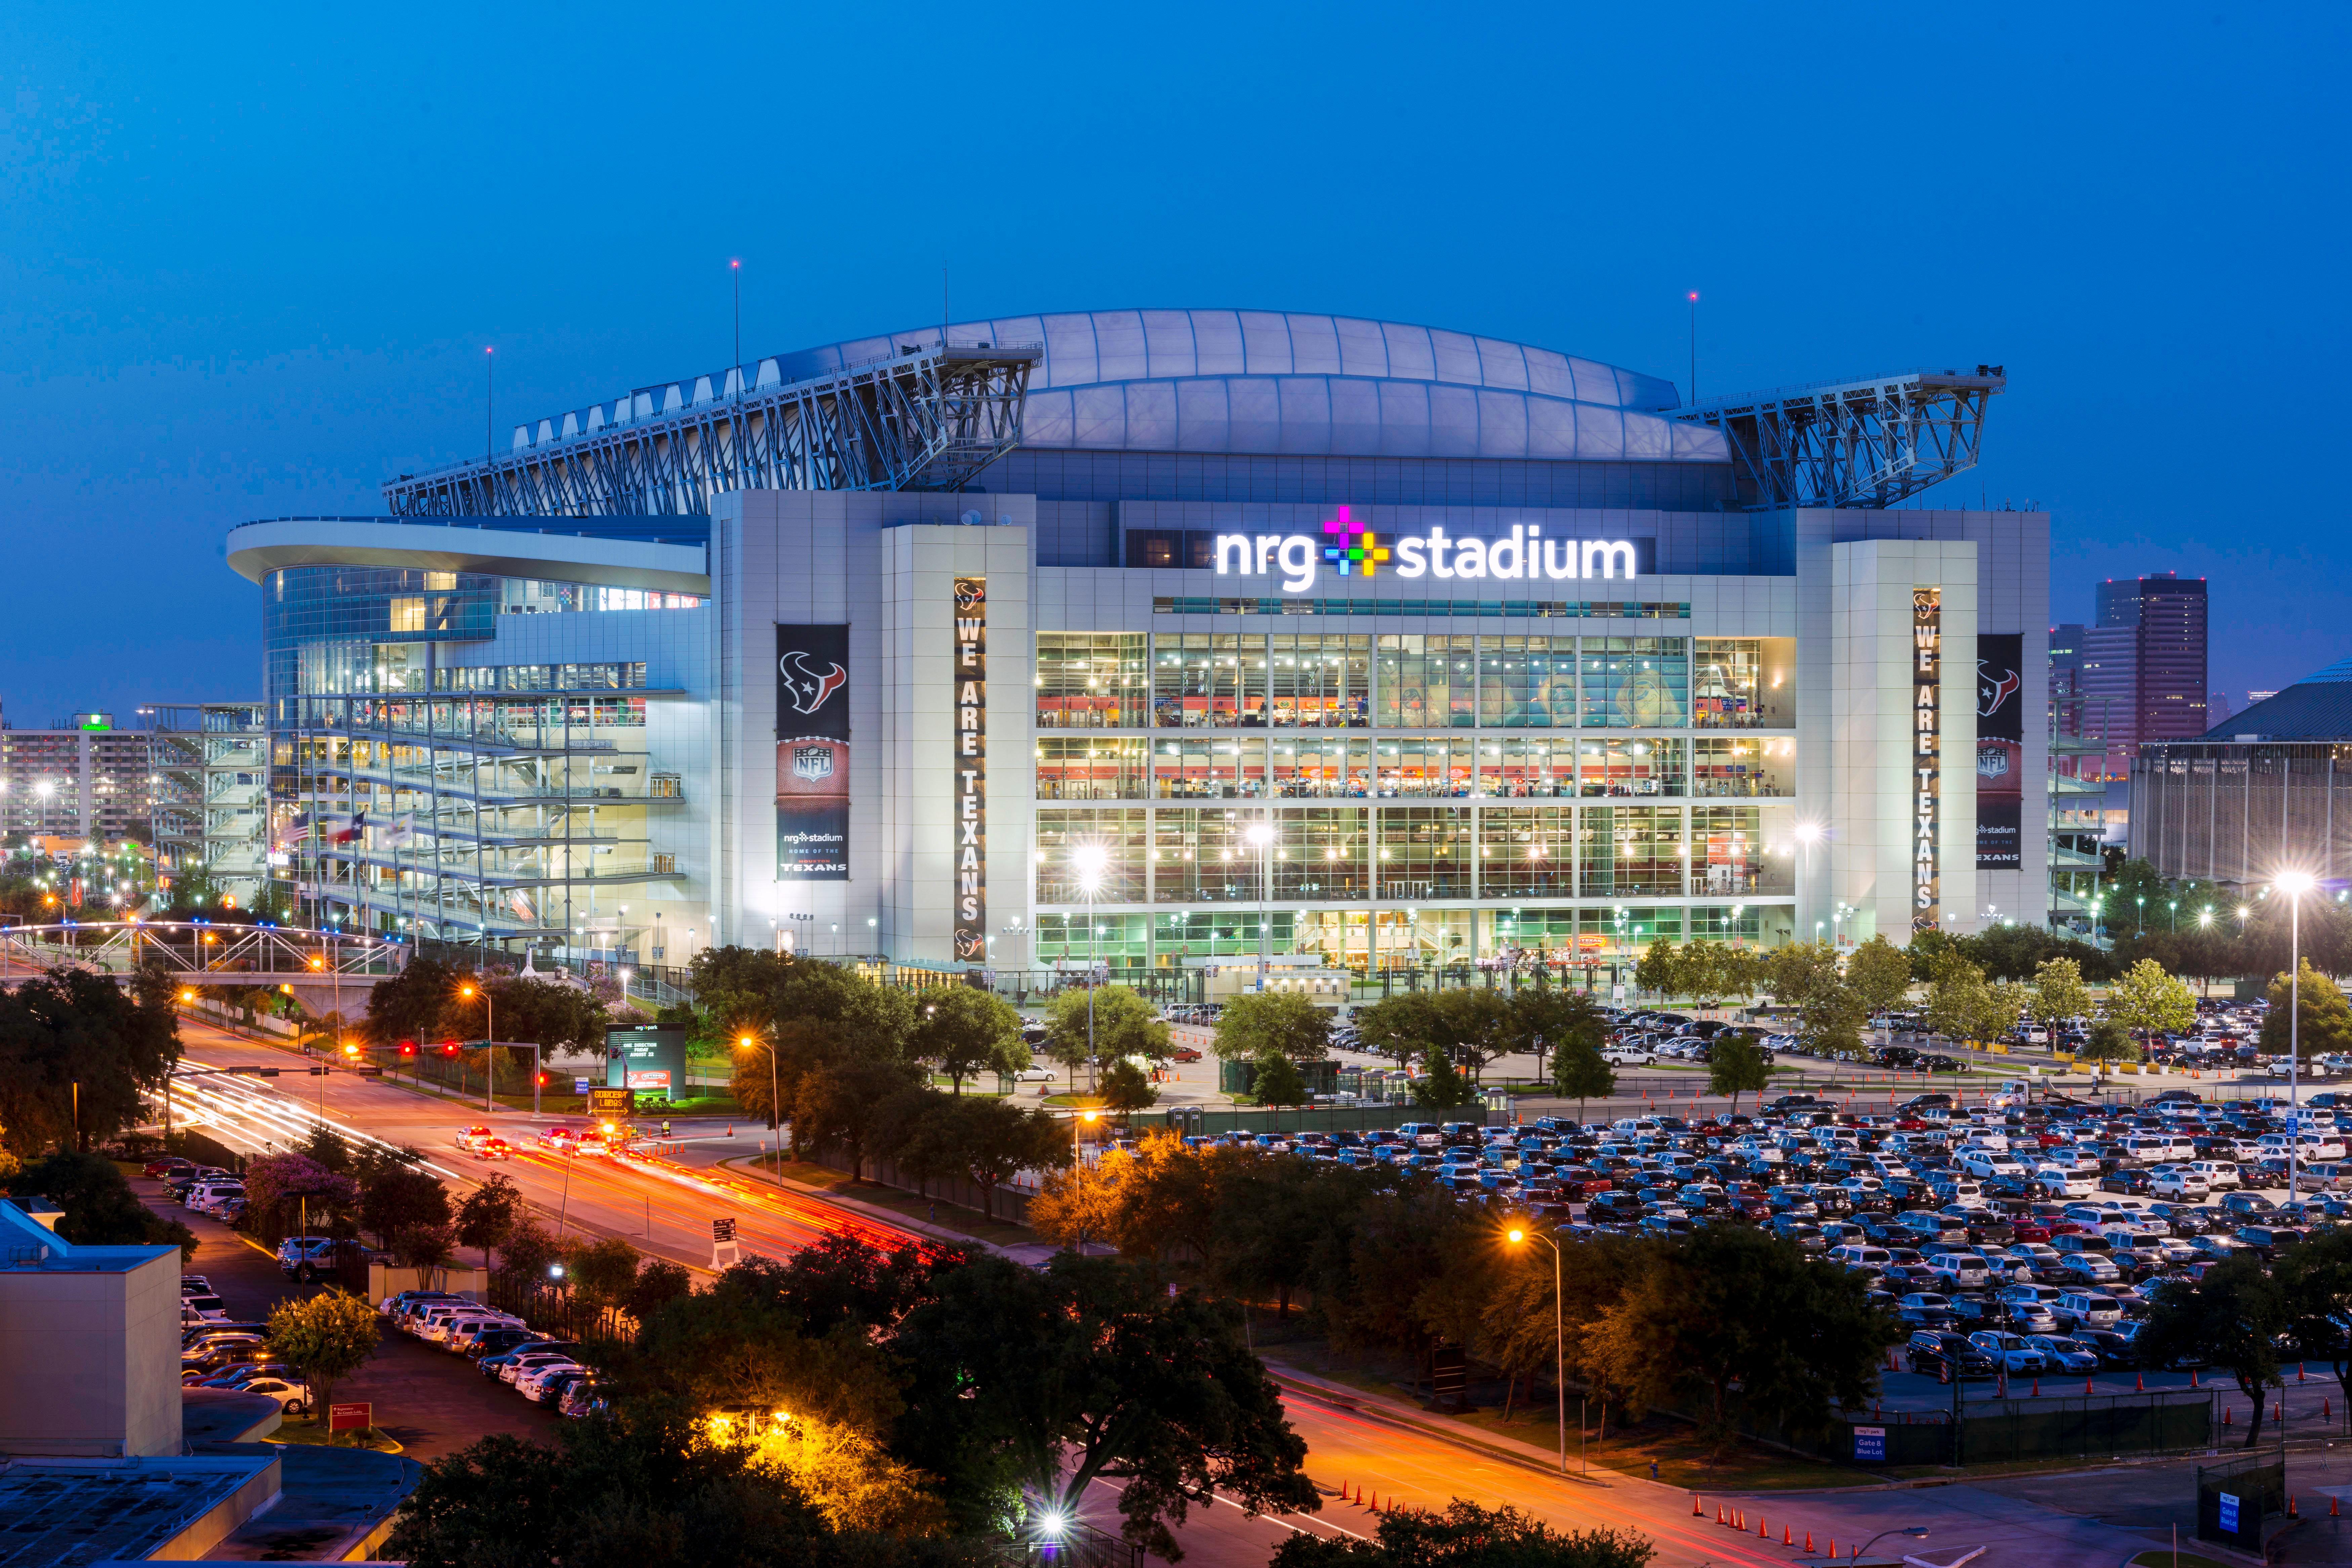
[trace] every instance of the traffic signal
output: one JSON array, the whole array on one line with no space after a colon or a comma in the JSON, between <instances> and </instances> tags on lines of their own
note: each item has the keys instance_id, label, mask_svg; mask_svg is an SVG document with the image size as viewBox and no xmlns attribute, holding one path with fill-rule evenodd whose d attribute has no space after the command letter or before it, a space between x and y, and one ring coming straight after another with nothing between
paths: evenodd
<instances>
[{"instance_id":1,"label":"traffic signal","mask_svg":"<svg viewBox=\"0 0 2352 1568\"><path fill-rule=\"evenodd\" d=\"M536 1075L536 1080L537 1086L541 1088L545 1087L548 1081L548 1075L542 1071Z\"/></svg>"},{"instance_id":2,"label":"traffic signal","mask_svg":"<svg viewBox=\"0 0 2352 1568\"><path fill-rule=\"evenodd\" d=\"M399 1054L404 1057L414 1057L417 1050L417 1043L413 1040L404 1039L399 1042Z\"/></svg>"},{"instance_id":3,"label":"traffic signal","mask_svg":"<svg viewBox=\"0 0 2352 1568\"><path fill-rule=\"evenodd\" d=\"M444 1041L441 1047L444 1057L457 1057L459 1053L459 1047L455 1041Z\"/></svg>"}]
</instances>

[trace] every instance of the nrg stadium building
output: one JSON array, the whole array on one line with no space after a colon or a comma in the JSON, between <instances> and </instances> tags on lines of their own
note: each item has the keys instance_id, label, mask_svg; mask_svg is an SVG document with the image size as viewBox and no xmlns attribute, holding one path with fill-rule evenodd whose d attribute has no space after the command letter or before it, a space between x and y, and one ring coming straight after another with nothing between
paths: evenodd
<instances>
[{"instance_id":1,"label":"nrg stadium building","mask_svg":"<svg viewBox=\"0 0 2352 1568\"><path fill-rule=\"evenodd\" d=\"M1973 465L2000 367L1918 372L1691 405L1672 383L1549 350L1421 326L1286 312L1146 309L971 321L841 343L648 387L514 427L509 451L384 485L384 516L260 521L231 531L228 564L262 590L276 860L310 920L573 965L680 965L714 942L874 957L1034 985L1036 973L1098 960L1129 979L1260 963L1314 990L1358 974L1545 963L1605 985L1653 940L1854 941L2042 917L2046 896L2047 515L1925 508L1921 492Z\"/></svg>"}]
</instances>

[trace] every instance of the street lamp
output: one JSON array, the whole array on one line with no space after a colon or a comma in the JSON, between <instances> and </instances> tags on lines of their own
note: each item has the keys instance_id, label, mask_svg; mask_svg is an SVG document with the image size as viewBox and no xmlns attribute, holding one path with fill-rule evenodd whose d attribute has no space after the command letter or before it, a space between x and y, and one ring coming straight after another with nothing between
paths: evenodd
<instances>
[{"instance_id":1,"label":"street lamp","mask_svg":"<svg viewBox=\"0 0 2352 1568\"><path fill-rule=\"evenodd\" d=\"M2277 876L2273 886L2288 896L2291 910L2289 1100L2287 1203L2297 1203L2297 1164L2302 1130L2295 1115L2299 1058L2299 920L2301 897L2315 886L2315 880L2307 872L2291 871Z\"/></svg>"},{"instance_id":2,"label":"street lamp","mask_svg":"<svg viewBox=\"0 0 2352 1568\"><path fill-rule=\"evenodd\" d=\"M460 996L471 1000L478 989L486 1006L485 1058L485 1112L493 1110L492 1092L495 1056L494 999L486 983L479 987L470 982L460 984Z\"/></svg>"},{"instance_id":3,"label":"street lamp","mask_svg":"<svg viewBox=\"0 0 2352 1568\"><path fill-rule=\"evenodd\" d=\"M1562 1255L1556 1238L1547 1234L1530 1232L1519 1226L1513 1226L1506 1232L1507 1241L1516 1247L1531 1238L1544 1241L1555 1253L1556 1394L1558 1398L1557 1423L1559 1445L1559 1468L1566 1475L1565 1437L1564 1326L1562 1287ZM1580 1444L1582 1439L1581 1421L1580 1426Z\"/></svg>"},{"instance_id":4,"label":"street lamp","mask_svg":"<svg viewBox=\"0 0 2352 1568\"><path fill-rule=\"evenodd\" d=\"M771 1127L773 1137L774 1152L781 1165L781 1138L780 1093L776 1053L771 1042L769 1048L772 1073ZM756 1035L747 1031L739 1037L739 1048L749 1050L761 1043Z\"/></svg>"},{"instance_id":5,"label":"street lamp","mask_svg":"<svg viewBox=\"0 0 2352 1568\"><path fill-rule=\"evenodd\" d=\"M1073 1173L1075 1177L1082 1162L1083 1127L1096 1121L1100 1112L1087 1108L1073 1117ZM1075 1251L1083 1258L1085 1241L1084 1227L1082 1223L1076 1233Z\"/></svg>"},{"instance_id":6,"label":"street lamp","mask_svg":"<svg viewBox=\"0 0 2352 1568\"><path fill-rule=\"evenodd\" d=\"M1260 912L1258 990L1262 994L1267 988L1267 978L1270 966L1270 931L1268 924L1268 902L1270 891L1270 847L1276 836L1270 822L1261 819L1245 829L1244 839L1258 850L1260 861Z\"/></svg>"},{"instance_id":7,"label":"street lamp","mask_svg":"<svg viewBox=\"0 0 2352 1568\"><path fill-rule=\"evenodd\" d=\"M1872 1538L1853 1553L1857 1560L1873 1545L1888 1535L1899 1535L1924 1540L1928 1534L1927 1527L1915 1526L1885 1531Z\"/></svg>"}]
</instances>

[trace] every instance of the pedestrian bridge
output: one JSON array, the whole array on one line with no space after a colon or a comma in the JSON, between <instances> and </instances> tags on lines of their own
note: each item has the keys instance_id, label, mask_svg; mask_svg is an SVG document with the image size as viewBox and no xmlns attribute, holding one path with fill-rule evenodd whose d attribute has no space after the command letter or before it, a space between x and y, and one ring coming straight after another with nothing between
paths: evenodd
<instances>
[{"instance_id":1,"label":"pedestrian bridge","mask_svg":"<svg viewBox=\"0 0 2352 1568\"><path fill-rule=\"evenodd\" d=\"M125 977L144 968L178 985L289 988L314 1013L335 1011L345 994L362 999L377 982L401 973L411 949L365 935L272 925L240 926L210 922L129 920L15 926L0 929L0 987L59 969Z\"/></svg>"}]
</instances>

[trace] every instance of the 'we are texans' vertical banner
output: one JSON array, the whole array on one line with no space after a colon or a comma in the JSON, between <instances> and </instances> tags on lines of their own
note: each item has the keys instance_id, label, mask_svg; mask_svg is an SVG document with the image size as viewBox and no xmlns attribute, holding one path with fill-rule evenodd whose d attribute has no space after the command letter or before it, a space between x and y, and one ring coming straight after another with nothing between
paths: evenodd
<instances>
[{"instance_id":1,"label":"'we are texans' vertical banner","mask_svg":"<svg viewBox=\"0 0 2352 1568\"><path fill-rule=\"evenodd\" d=\"M985 863L986 830L986 578L960 576L955 579L954 606L956 699L952 766L956 789L954 952L957 962L983 965L987 959Z\"/></svg>"}]
</instances>

